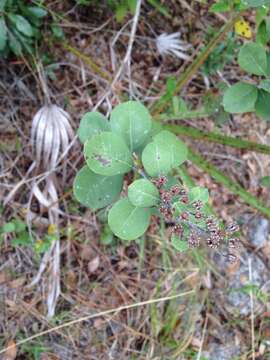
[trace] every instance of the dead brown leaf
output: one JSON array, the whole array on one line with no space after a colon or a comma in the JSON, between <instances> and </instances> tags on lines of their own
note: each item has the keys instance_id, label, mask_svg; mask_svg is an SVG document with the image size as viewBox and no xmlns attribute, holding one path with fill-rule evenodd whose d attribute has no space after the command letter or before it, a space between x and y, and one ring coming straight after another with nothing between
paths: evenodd
<instances>
[{"instance_id":1,"label":"dead brown leaf","mask_svg":"<svg viewBox=\"0 0 270 360\"><path fill-rule=\"evenodd\" d=\"M75 289L77 286L77 277L75 272L71 270L69 271L68 272L66 276L66 283L68 287L68 288L73 289Z\"/></svg>"},{"instance_id":2,"label":"dead brown leaf","mask_svg":"<svg viewBox=\"0 0 270 360\"><path fill-rule=\"evenodd\" d=\"M228 265L227 271L227 275L231 278L232 277L236 274L240 267L240 262L238 258L237 261L233 262L233 263ZM247 280L245 279L241 279L241 281L245 282Z\"/></svg>"},{"instance_id":3,"label":"dead brown leaf","mask_svg":"<svg viewBox=\"0 0 270 360\"><path fill-rule=\"evenodd\" d=\"M267 340L269 341L270 339L270 327L268 326L266 326L262 331L263 337Z\"/></svg>"},{"instance_id":4,"label":"dead brown leaf","mask_svg":"<svg viewBox=\"0 0 270 360\"><path fill-rule=\"evenodd\" d=\"M14 340L9 340L6 345L7 349L5 353L4 352L3 360L12 360L16 359L17 354L17 350L16 343L15 344Z\"/></svg>"},{"instance_id":5,"label":"dead brown leaf","mask_svg":"<svg viewBox=\"0 0 270 360\"><path fill-rule=\"evenodd\" d=\"M200 277L198 273L197 272L193 274L192 274L185 279L185 283L186 283L192 287L196 287L200 281Z\"/></svg>"},{"instance_id":6,"label":"dead brown leaf","mask_svg":"<svg viewBox=\"0 0 270 360\"><path fill-rule=\"evenodd\" d=\"M61 359L57 356L53 354L49 353L43 353L42 355L41 353L41 357L40 360L59 360Z\"/></svg>"},{"instance_id":7,"label":"dead brown leaf","mask_svg":"<svg viewBox=\"0 0 270 360\"><path fill-rule=\"evenodd\" d=\"M2 284L8 282L10 279L10 274L6 273L8 272L2 271L0 273L0 284Z\"/></svg>"},{"instance_id":8,"label":"dead brown leaf","mask_svg":"<svg viewBox=\"0 0 270 360\"><path fill-rule=\"evenodd\" d=\"M91 259L92 256L93 258L93 250L91 246L85 244L81 244L80 246L80 250L79 255L82 260L87 260Z\"/></svg>"},{"instance_id":9,"label":"dead brown leaf","mask_svg":"<svg viewBox=\"0 0 270 360\"><path fill-rule=\"evenodd\" d=\"M101 257L97 256L95 258L88 263L88 269L90 273L94 273L98 268L100 264L100 258Z\"/></svg>"},{"instance_id":10,"label":"dead brown leaf","mask_svg":"<svg viewBox=\"0 0 270 360\"><path fill-rule=\"evenodd\" d=\"M25 277L20 277L18 278L13 280L8 284L10 288L15 289L23 286L25 282L26 278L25 280Z\"/></svg>"}]
</instances>

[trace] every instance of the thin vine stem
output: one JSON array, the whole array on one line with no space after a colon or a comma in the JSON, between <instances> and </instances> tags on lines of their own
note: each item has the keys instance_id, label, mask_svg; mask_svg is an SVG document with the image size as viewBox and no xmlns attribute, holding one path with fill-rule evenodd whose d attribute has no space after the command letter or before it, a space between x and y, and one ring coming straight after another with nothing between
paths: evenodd
<instances>
[{"instance_id":1,"label":"thin vine stem","mask_svg":"<svg viewBox=\"0 0 270 360\"><path fill-rule=\"evenodd\" d=\"M225 34L232 28L235 23L240 17L242 13L238 13L233 15L231 19L224 25L216 35L209 43L199 54L196 59L195 59L179 78L174 91L174 95L179 93L184 87L188 83L203 64L208 57L212 51L218 44L222 39ZM150 109L151 113L154 115L161 114L159 113L163 112L171 98L161 99L154 102Z\"/></svg>"},{"instance_id":2,"label":"thin vine stem","mask_svg":"<svg viewBox=\"0 0 270 360\"><path fill-rule=\"evenodd\" d=\"M178 135L182 135L188 137L213 143L220 144L231 147L270 155L270 146L246 140L240 138L236 138L223 135L212 132L205 132L201 130L197 129L193 127L179 124L166 124L162 126L165 129L173 132Z\"/></svg>"},{"instance_id":3,"label":"thin vine stem","mask_svg":"<svg viewBox=\"0 0 270 360\"><path fill-rule=\"evenodd\" d=\"M106 72L99 67L91 58L80 51L74 47L69 44L65 41L62 45L64 49L65 49L70 52L74 55L79 58L85 63L97 74L101 76L101 78L110 82L112 81L111 76Z\"/></svg>"},{"instance_id":4,"label":"thin vine stem","mask_svg":"<svg viewBox=\"0 0 270 360\"><path fill-rule=\"evenodd\" d=\"M264 204L255 196L254 196L247 191L239 184L231 179L213 165L207 161L201 156L189 148L189 153L188 157L191 162L201 169L207 173L215 180L219 183L223 185L230 191L234 194L238 196L248 204L259 211L268 218L270 219L270 208Z\"/></svg>"}]
</instances>

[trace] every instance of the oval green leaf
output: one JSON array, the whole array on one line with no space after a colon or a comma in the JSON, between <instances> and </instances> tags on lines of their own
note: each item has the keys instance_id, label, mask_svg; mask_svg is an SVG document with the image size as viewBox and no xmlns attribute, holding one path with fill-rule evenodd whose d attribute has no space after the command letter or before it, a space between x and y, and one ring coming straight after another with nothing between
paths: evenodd
<instances>
[{"instance_id":1,"label":"oval green leaf","mask_svg":"<svg viewBox=\"0 0 270 360\"><path fill-rule=\"evenodd\" d=\"M4 18L0 18L0 51L4 50L5 46L6 46L7 38L7 29L6 24Z\"/></svg>"},{"instance_id":2,"label":"oval green leaf","mask_svg":"<svg viewBox=\"0 0 270 360\"><path fill-rule=\"evenodd\" d=\"M28 7L27 8L27 12L31 14L33 16L39 19L45 17L47 15L47 11L44 9L38 6L30 6Z\"/></svg>"},{"instance_id":3,"label":"oval green leaf","mask_svg":"<svg viewBox=\"0 0 270 360\"><path fill-rule=\"evenodd\" d=\"M267 25L265 20L262 20L257 29L256 39L256 43L258 43L262 45L262 46L266 46L267 43L269 39L269 37L267 29Z\"/></svg>"},{"instance_id":4,"label":"oval green leaf","mask_svg":"<svg viewBox=\"0 0 270 360\"><path fill-rule=\"evenodd\" d=\"M166 130L164 130L157 134L154 138L154 142L158 142L167 145L169 149L170 153L170 155L171 167L174 168L180 165L185 161L187 160L188 151L186 146L182 141L177 138L177 136L170 132Z\"/></svg>"},{"instance_id":5,"label":"oval green leaf","mask_svg":"<svg viewBox=\"0 0 270 360\"><path fill-rule=\"evenodd\" d=\"M136 153L141 157L141 155L144 149L147 144L153 141L154 136L158 134L161 130L162 132L162 127L161 123L154 121L152 121L152 124L151 129L145 141L136 149Z\"/></svg>"},{"instance_id":6,"label":"oval green leaf","mask_svg":"<svg viewBox=\"0 0 270 360\"><path fill-rule=\"evenodd\" d=\"M261 178L260 179L260 183L261 185L266 187L269 188L270 188L270 176L265 176Z\"/></svg>"},{"instance_id":7,"label":"oval green leaf","mask_svg":"<svg viewBox=\"0 0 270 360\"><path fill-rule=\"evenodd\" d=\"M122 138L118 135L111 132L102 132L102 133L92 136L93 137L85 142L84 149L84 153L86 160L87 164L91 170L98 174L109 176L123 174L131 170L132 166L132 157L130 152L126 144Z\"/></svg>"},{"instance_id":8,"label":"oval green leaf","mask_svg":"<svg viewBox=\"0 0 270 360\"><path fill-rule=\"evenodd\" d=\"M226 112L233 113L240 113L253 111L257 97L257 88L253 85L239 82L226 90L224 94L223 101L223 105Z\"/></svg>"},{"instance_id":9,"label":"oval green leaf","mask_svg":"<svg viewBox=\"0 0 270 360\"><path fill-rule=\"evenodd\" d=\"M159 200L159 194L158 190L151 181L150 181L146 179L138 179L140 180L135 180L128 188L128 197L130 201L134 206L141 207L150 207L158 204Z\"/></svg>"},{"instance_id":10,"label":"oval green leaf","mask_svg":"<svg viewBox=\"0 0 270 360\"><path fill-rule=\"evenodd\" d=\"M114 236L109 226L106 224L103 229L100 236L100 243L103 245L108 245L112 244L113 240L114 240Z\"/></svg>"},{"instance_id":11,"label":"oval green leaf","mask_svg":"<svg viewBox=\"0 0 270 360\"><path fill-rule=\"evenodd\" d=\"M263 90L259 90L258 93L258 97L255 106L256 115L265 120L270 121L270 105L269 107L270 101L270 93Z\"/></svg>"},{"instance_id":12,"label":"oval green leaf","mask_svg":"<svg viewBox=\"0 0 270 360\"><path fill-rule=\"evenodd\" d=\"M266 74L268 78L270 75L270 52L267 52L267 74Z\"/></svg>"},{"instance_id":13,"label":"oval green leaf","mask_svg":"<svg viewBox=\"0 0 270 360\"><path fill-rule=\"evenodd\" d=\"M21 15L9 14L9 16L10 20L14 23L18 31L23 34L29 37L32 37L33 35L33 30L31 24L22 16Z\"/></svg>"},{"instance_id":14,"label":"oval green leaf","mask_svg":"<svg viewBox=\"0 0 270 360\"><path fill-rule=\"evenodd\" d=\"M149 134L149 140L151 140L152 141L155 136L162 131L162 124L156 121L152 121L152 125L151 130Z\"/></svg>"},{"instance_id":15,"label":"oval green leaf","mask_svg":"<svg viewBox=\"0 0 270 360\"><path fill-rule=\"evenodd\" d=\"M121 175L111 176L109 177L96 174L89 169L88 166L85 166L81 169L80 169L75 178L73 186L73 190L75 197L81 204L94 210L102 208L110 204L116 200L119 196L122 189L123 181L123 176Z\"/></svg>"},{"instance_id":16,"label":"oval green leaf","mask_svg":"<svg viewBox=\"0 0 270 360\"><path fill-rule=\"evenodd\" d=\"M209 194L208 189L203 187L197 186L195 186L190 190L188 195L189 199L190 202L192 203L199 200L200 201L203 203L207 203L209 199Z\"/></svg>"},{"instance_id":17,"label":"oval green leaf","mask_svg":"<svg viewBox=\"0 0 270 360\"><path fill-rule=\"evenodd\" d=\"M267 69L267 61L266 52L264 48L261 44L255 43L249 43L242 46L239 52L238 58L238 62L241 68L250 73L250 74L259 75L266 75Z\"/></svg>"},{"instance_id":18,"label":"oval green leaf","mask_svg":"<svg viewBox=\"0 0 270 360\"><path fill-rule=\"evenodd\" d=\"M108 217L108 223L113 233L118 237L123 240L134 240L143 235L147 229L149 225L151 212L149 208L144 208L136 207L132 205L128 198L124 198L115 203L109 212Z\"/></svg>"},{"instance_id":19,"label":"oval green leaf","mask_svg":"<svg viewBox=\"0 0 270 360\"><path fill-rule=\"evenodd\" d=\"M270 5L270 0L245 0L244 3L249 6L252 7L259 7L265 5Z\"/></svg>"},{"instance_id":20,"label":"oval green leaf","mask_svg":"<svg viewBox=\"0 0 270 360\"><path fill-rule=\"evenodd\" d=\"M178 179L174 176L170 175L167 176L167 181L163 186L164 189L166 190L170 190L170 188L176 185L181 186L181 184Z\"/></svg>"},{"instance_id":21,"label":"oval green leaf","mask_svg":"<svg viewBox=\"0 0 270 360\"><path fill-rule=\"evenodd\" d=\"M16 56L20 56L22 53L22 46L21 44L13 34L10 30L8 33L8 45L10 49Z\"/></svg>"},{"instance_id":22,"label":"oval green leaf","mask_svg":"<svg viewBox=\"0 0 270 360\"><path fill-rule=\"evenodd\" d=\"M262 80L259 85L258 88L270 93L270 80Z\"/></svg>"},{"instance_id":23,"label":"oval green leaf","mask_svg":"<svg viewBox=\"0 0 270 360\"><path fill-rule=\"evenodd\" d=\"M129 101L116 106L113 110L111 114L110 120L111 126L112 131L121 135L125 140L132 152L135 148L136 149L142 145L146 140L151 129L152 123L151 116L149 112L146 107L139 102L133 101Z\"/></svg>"},{"instance_id":24,"label":"oval green leaf","mask_svg":"<svg viewBox=\"0 0 270 360\"><path fill-rule=\"evenodd\" d=\"M188 204L184 204L184 203L180 201L177 201L173 203L174 212L174 216L177 216L183 212L188 212L189 210L189 206Z\"/></svg>"},{"instance_id":25,"label":"oval green leaf","mask_svg":"<svg viewBox=\"0 0 270 360\"><path fill-rule=\"evenodd\" d=\"M164 143L155 141L148 144L144 149L142 155L142 162L144 167L146 171L150 176L155 177L162 175L165 175L169 173L171 169L171 155L170 148Z\"/></svg>"},{"instance_id":26,"label":"oval green leaf","mask_svg":"<svg viewBox=\"0 0 270 360\"><path fill-rule=\"evenodd\" d=\"M188 244L186 240L182 240L180 237L175 234L172 234L171 239L171 243L174 248L178 251L183 252L187 251L189 248Z\"/></svg>"},{"instance_id":27,"label":"oval green leaf","mask_svg":"<svg viewBox=\"0 0 270 360\"><path fill-rule=\"evenodd\" d=\"M94 135L98 134L105 131L109 131L110 129L109 123L106 117L101 114L102 113L96 112L87 112L82 118L80 122L79 128L77 132L80 140L83 144Z\"/></svg>"}]
</instances>

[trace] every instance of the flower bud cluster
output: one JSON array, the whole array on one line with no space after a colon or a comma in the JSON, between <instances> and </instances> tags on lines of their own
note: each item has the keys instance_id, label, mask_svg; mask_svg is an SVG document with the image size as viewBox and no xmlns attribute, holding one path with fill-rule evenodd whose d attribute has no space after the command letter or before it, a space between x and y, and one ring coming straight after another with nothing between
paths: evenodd
<instances>
[{"instance_id":1,"label":"flower bud cluster","mask_svg":"<svg viewBox=\"0 0 270 360\"><path fill-rule=\"evenodd\" d=\"M160 176L159 178L151 180L159 190L160 198L159 212L164 218L167 223L172 223L171 232L182 240L186 239L189 247L193 248L198 247L203 239L205 240L205 244L212 249L218 249L222 243L226 243L228 250L226 257L227 257L228 262L232 263L236 261L238 257L234 254L234 250L238 247L238 240L234 233L239 232L239 226L233 222L229 223L223 231L220 227L218 219L213 216L206 215L204 210L202 201L198 200L192 202L190 201L188 192L183 186L179 185L168 186L168 179L164 176ZM183 210L176 214L174 205L177 201L183 204Z\"/></svg>"}]
</instances>

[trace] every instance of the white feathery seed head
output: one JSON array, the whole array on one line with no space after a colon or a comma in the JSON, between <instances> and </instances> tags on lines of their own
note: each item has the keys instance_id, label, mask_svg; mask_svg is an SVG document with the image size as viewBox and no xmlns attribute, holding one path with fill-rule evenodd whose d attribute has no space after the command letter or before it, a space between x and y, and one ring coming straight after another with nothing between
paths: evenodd
<instances>
[{"instance_id":1,"label":"white feathery seed head","mask_svg":"<svg viewBox=\"0 0 270 360\"><path fill-rule=\"evenodd\" d=\"M68 113L56 105L49 104L42 107L35 115L32 122L31 141L33 152L37 165L41 165L47 169L55 167L59 158L68 148L70 141L74 135L70 122L70 117Z\"/></svg>"},{"instance_id":2,"label":"white feathery seed head","mask_svg":"<svg viewBox=\"0 0 270 360\"><path fill-rule=\"evenodd\" d=\"M173 55L181 59L185 60L189 60L190 58L185 52L191 48L191 45L181 40L180 37L181 33L179 32L174 32L176 33L166 34L168 33L163 33L156 38L156 44L158 51L161 55L169 55L167 54Z\"/></svg>"}]
</instances>

